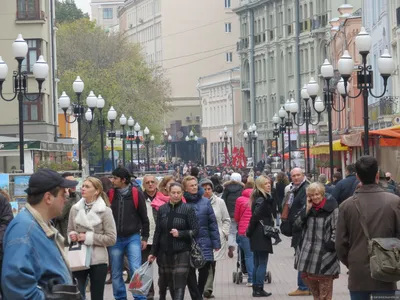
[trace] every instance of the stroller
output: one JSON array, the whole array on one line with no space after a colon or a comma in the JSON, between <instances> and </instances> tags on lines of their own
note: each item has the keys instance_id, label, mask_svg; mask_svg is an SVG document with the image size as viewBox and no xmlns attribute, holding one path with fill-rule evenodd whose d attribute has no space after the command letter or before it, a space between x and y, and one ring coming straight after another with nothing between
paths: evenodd
<instances>
[{"instance_id":1,"label":"stroller","mask_svg":"<svg viewBox=\"0 0 400 300\"><path fill-rule=\"evenodd\" d=\"M238 245L238 251L236 267L236 272L233 272L232 275L233 283L238 284L244 283L243 282L243 278L249 277L246 269L245 258L244 254L240 247ZM264 281L268 283L272 282L271 272L267 270Z\"/></svg>"}]
</instances>

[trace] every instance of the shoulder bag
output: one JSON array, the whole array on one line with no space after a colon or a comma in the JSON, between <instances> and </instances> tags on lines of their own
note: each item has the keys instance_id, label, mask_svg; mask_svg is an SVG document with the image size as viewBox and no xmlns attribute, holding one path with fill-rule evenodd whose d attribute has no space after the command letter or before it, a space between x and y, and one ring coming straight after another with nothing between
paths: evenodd
<instances>
[{"instance_id":1,"label":"shoulder bag","mask_svg":"<svg viewBox=\"0 0 400 300\"><path fill-rule=\"evenodd\" d=\"M386 282L396 282L400 280L400 240L394 237L380 238L373 238L371 239L365 222L363 214L362 216L359 200L356 196L355 199L355 205L360 215L360 223L364 233L368 241L368 250L370 265L371 277L376 280Z\"/></svg>"},{"instance_id":2,"label":"shoulder bag","mask_svg":"<svg viewBox=\"0 0 400 300\"><path fill-rule=\"evenodd\" d=\"M196 241L194 237L192 237L191 241L190 260L190 264L192 268L199 269L203 267L206 263L203 253L199 245Z\"/></svg>"},{"instance_id":3,"label":"shoulder bag","mask_svg":"<svg viewBox=\"0 0 400 300\"><path fill-rule=\"evenodd\" d=\"M78 288L78 286L75 280L74 284L69 285L67 284L60 284L58 280L54 278L52 278L43 286L39 286L39 287L43 292L45 296L45 300L79 300L83 299Z\"/></svg>"},{"instance_id":4,"label":"shoulder bag","mask_svg":"<svg viewBox=\"0 0 400 300\"><path fill-rule=\"evenodd\" d=\"M276 228L272 226L266 225L264 223L261 219L260 221L259 221L261 225L262 225L263 231L264 236L272 238L271 237L277 236L275 235L279 234L279 229Z\"/></svg>"}]
</instances>

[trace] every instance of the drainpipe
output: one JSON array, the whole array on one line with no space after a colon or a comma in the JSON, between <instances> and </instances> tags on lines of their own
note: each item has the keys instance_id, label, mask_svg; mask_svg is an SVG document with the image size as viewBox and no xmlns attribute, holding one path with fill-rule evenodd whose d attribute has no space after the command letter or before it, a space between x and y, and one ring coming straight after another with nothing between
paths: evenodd
<instances>
[{"instance_id":1,"label":"drainpipe","mask_svg":"<svg viewBox=\"0 0 400 300\"><path fill-rule=\"evenodd\" d=\"M200 128L201 131L200 134L202 136L203 131L202 129L203 115L202 104L202 100L200 90L200 84L201 76L198 80L197 89L199 97L200 111L200 121L201 119ZM207 138L207 143L204 144L204 159L203 164L205 167L207 160L207 146L208 140ZM207 136L210 136L210 127L209 130L209 135ZM201 151L200 152L201 154Z\"/></svg>"},{"instance_id":2,"label":"drainpipe","mask_svg":"<svg viewBox=\"0 0 400 300\"><path fill-rule=\"evenodd\" d=\"M297 76L296 78L297 102L299 109L302 107L301 98L301 85L300 54L300 0L296 0L295 10L296 18L296 49L297 55L296 66ZM300 148L301 142L300 132L300 128L301 127L297 126L297 147ZM290 142L290 137L289 140Z\"/></svg>"},{"instance_id":3,"label":"drainpipe","mask_svg":"<svg viewBox=\"0 0 400 300\"><path fill-rule=\"evenodd\" d=\"M234 107L235 103L234 91L233 82L233 71L231 68L230 73L230 84L232 99L232 149L234 144L235 146L235 111ZM231 154L232 156L232 153Z\"/></svg>"},{"instance_id":4,"label":"drainpipe","mask_svg":"<svg viewBox=\"0 0 400 300\"><path fill-rule=\"evenodd\" d=\"M255 69L254 46L254 11L250 8L248 12L249 18L250 27L249 40L249 60L250 90L251 112L251 120L250 125L252 124L256 124L256 118L255 85ZM253 161L255 162L257 158L253 157ZM251 149L251 140L249 144L250 145L249 149ZM253 156L252 152L250 155ZM256 153L256 148L254 152Z\"/></svg>"},{"instance_id":5,"label":"drainpipe","mask_svg":"<svg viewBox=\"0 0 400 300\"><path fill-rule=\"evenodd\" d=\"M54 0L51 0L50 3L50 31L51 45L50 49L51 53L51 59L52 65L51 69L52 77L52 95L53 115L54 137L54 142L57 142L58 139L57 134L58 116L57 93L57 88L56 71L55 73L57 63L56 58L55 31L54 29L55 25L55 7Z\"/></svg>"}]
</instances>

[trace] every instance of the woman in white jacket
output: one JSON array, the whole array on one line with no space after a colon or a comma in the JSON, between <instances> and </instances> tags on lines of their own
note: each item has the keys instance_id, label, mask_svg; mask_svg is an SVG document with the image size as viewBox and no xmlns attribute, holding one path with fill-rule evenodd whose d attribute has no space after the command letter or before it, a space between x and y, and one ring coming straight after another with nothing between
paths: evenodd
<instances>
[{"instance_id":1,"label":"woman in white jacket","mask_svg":"<svg viewBox=\"0 0 400 300\"><path fill-rule=\"evenodd\" d=\"M214 260L211 265L208 276L204 291L204 298L213 298L213 286L216 267L216 262L219 260L226 259L228 250L228 239L231 220L224 200L217 196L213 192L214 186L211 180L207 179L200 180L200 185L204 190L204 197L210 199L218 225L219 232L221 244L220 250L214 252Z\"/></svg>"},{"instance_id":2,"label":"woman in white jacket","mask_svg":"<svg viewBox=\"0 0 400 300\"><path fill-rule=\"evenodd\" d=\"M104 297L104 290L106 277L107 273L108 257L107 247L114 245L116 241L116 231L115 222L109 205L108 196L104 193L102 184L99 179L92 177L88 177L84 182L81 189L82 199L72 206L69 217L67 233L70 242L79 242L92 247L90 268L86 270L78 271L73 272L73 277L77 279L80 292L85 300L85 289L88 275L90 278L91 286L90 284L91 299L102 300Z\"/></svg>"}]
</instances>

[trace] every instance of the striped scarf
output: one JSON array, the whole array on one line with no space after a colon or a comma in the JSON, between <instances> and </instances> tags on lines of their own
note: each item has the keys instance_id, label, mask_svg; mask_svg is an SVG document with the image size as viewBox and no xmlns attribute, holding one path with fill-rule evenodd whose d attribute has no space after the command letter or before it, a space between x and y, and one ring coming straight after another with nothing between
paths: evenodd
<instances>
[{"instance_id":1,"label":"striped scarf","mask_svg":"<svg viewBox=\"0 0 400 300\"><path fill-rule=\"evenodd\" d=\"M289 209L292 205L294 200L294 193L298 191L298 190L303 184L306 180L306 177L304 177L303 181L298 185L294 185L293 182L291 188L289 192L290 194L290 196L288 200Z\"/></svg>"}]
</instances>

